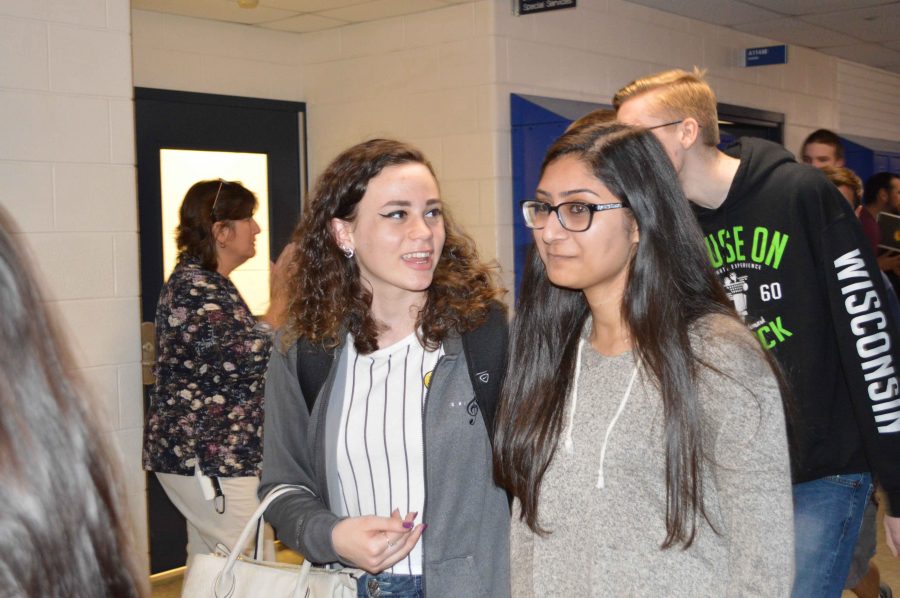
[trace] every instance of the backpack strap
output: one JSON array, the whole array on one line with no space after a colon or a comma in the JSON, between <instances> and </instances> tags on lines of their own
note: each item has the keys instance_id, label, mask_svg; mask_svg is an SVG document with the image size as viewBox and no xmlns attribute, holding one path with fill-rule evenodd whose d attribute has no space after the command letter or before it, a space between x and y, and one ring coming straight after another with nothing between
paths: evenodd
<instances>
[{"instance_id":1,"label":"backpack strap","mask_svg":"<svg viewBox=\"0 0 900 598\"><path fill-rule=\"evenodd\" d=\"M476 402L481 411L489 437L493 441L494 417L505 372L507 355L508 325L504 308L499 304L494 304L489 309L487 320L479 327L462 335L461 339ZM330 371L335 355L320 346L314 346L301 339L297 347L297 374L299 383L309 411L312 412L319 393Z\"/></svg>"},{"instance_id":2,"label":"backpack strap","mask_svg":"<svg viewBox=\"0 0 900 598\"><path fill-rule=\"evenodd\" d=\"M494 430L494 418L505 373L507 356L508 326L505 310L500 304L495 304L490 307L487 320L479 327L462 335L462 344L477 405L481 411L490 440L493 442Z\"/></svg>"},{"instance_id":3,"label":"backpack strap","mask_svg":"<svg viewBox=\"0 0 900 598\"><path fill-rule=\"evenodd\" d=\"M311 414L319 393L330 371L335 355L320 346L314 346L301 339L297 344L297 362L296 367L299 384L309 411Z\"/></svg>"}]
</instances>

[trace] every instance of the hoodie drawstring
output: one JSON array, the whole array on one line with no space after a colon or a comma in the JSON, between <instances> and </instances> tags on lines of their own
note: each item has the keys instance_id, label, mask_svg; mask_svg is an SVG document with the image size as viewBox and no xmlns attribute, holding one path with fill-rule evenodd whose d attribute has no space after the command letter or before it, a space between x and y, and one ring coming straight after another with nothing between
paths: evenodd
<instances>
[{"instance_id":1,"label":"hoodie drawstring","mask_svg":"<svg viewBox=\"0 0 900 598\"><path fill-rule=\"evenodd\" d=\"M569 419L566 431L564 445L567 453L570 454L573 452L573 445L572 434L574 423L574 417L577 404L578 392L578 381L580 376L582 351L584 343L584 338L580 338L577 348L575 370L571 396L571 405L569 415Z\"/></svg>"},{"instance_id":2,"label":"hoodie drawstring","mask_svg":"<svg viewBox=\"0 0 900 598\"><path fill-rule=\"evenodd\" d=\"M601 450L600 459L600 463L596 488L601 489L605 487L604 475L603 470L606 450L609 438L613 428L623 411L630 396L639 368L639 362L634 368L627 388L615 414L607 428Z\"/></svg>"}]
</instances>

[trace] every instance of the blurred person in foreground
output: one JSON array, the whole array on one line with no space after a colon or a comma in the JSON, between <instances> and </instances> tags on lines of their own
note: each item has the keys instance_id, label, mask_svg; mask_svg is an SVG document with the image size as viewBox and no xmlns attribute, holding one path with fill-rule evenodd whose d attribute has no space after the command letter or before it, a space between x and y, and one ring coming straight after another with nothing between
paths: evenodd
<instances>
[{"instance_id":1,"label":"blurred person in foreground","mask_svg":"<svg viewBox=\"0 0 900 598\"><path fill-rule=\"evenodd\" d=\"M11 597L147 597L146 582L138 572L117 460L112 455L104 434L96 424L95 407L86 401L76 377L67 347L47 311L27 262L12 236L14 230L10 218L0 209L0 405L0 555L0 595Z\"/></svg>"}]
</instances>

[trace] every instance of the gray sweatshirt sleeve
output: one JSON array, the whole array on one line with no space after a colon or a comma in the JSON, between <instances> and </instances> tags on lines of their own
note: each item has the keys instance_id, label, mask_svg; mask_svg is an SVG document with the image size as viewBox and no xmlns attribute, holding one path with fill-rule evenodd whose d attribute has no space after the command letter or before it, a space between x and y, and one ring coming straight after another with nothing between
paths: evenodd
<instances>
[{"instance_id":1,"label":"gray sweatshirt sleeve","mask_svg":"<svg viewBox=\"0 0 900 598\"><path fill-rule=\"evenodd\" d=\"M755 339L741 331L741 335L726 333L701 353L704 360L720 370L716 372L705 367L701 377L701 392L711 433L712 446L707 444L706 451L711 450L722 520L717 530L729 539L727 596L788 597L791 591L794 553L792 491L784 411L777 383Z\"/></svg>"},{"instance_id":2,"label":"gray sweatshirt sleeve","mask_svg":"<svg viewBox=\"0 0 900 598\"><path fill-rule=\"evenodd\" d=\"M261 499L277 484L292 484L305 486L310 492L290 493L278 499L266 510L265 518L277 530L279 539L312 562L321 564L340 562L331 540L332 529L341 519L328 509L321 497L322 493L318 488L314 472L315 440L308 410L296 376L296 344L286 352L280 349L281 341L279 336L272 351L267 374L265 392L265 413L262 476L258 495Z\"/></svg>"}]
</instances>

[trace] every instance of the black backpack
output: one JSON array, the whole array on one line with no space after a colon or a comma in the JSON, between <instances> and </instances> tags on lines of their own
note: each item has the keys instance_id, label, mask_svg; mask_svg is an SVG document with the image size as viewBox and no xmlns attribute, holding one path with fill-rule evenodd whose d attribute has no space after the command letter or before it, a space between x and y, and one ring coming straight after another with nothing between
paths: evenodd
<instances>
[{"instance_id":1,"label":"black backpack","mask_svg":"<svg viewBox=\"0 0 900 598\"><path fill-rule=\"evenodd\" d=\"M493 430L494 416L505 371L508 331L505 310L496 304L490 308L487 321L476 329L463 334L461 338L472 384L475 394L475 403L482 414L489 436L493 442ZM311 413L321 389L330 371L334 358L334 354L320 346L314 346L302 339L298 342L297 359L297 372L298 380L308 408ZM476 415L476 405L469 405L469 414Z\"/></svg>"}]
</instances>

